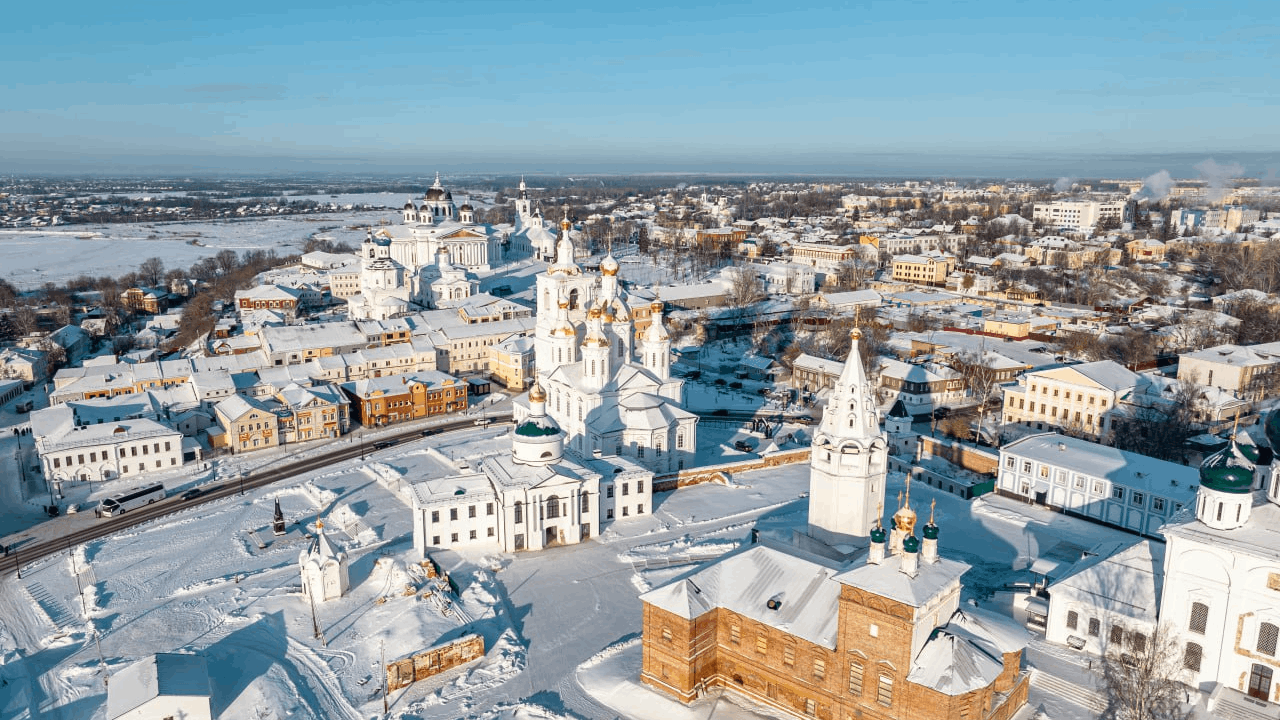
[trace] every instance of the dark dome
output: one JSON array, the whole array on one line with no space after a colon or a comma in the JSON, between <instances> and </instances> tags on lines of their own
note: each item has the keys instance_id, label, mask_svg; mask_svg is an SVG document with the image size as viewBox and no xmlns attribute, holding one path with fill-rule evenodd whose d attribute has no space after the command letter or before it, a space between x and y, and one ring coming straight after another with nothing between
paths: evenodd
<instances>
[{"instance_id":1,"label":"dark dome","mask_svg":"<svg viewBox=\"0 0 1280 720\"><path fill-rule=\"evenodd\" d=\"M910 414L908 413L902 400L896 400L889 413L889 417L898 418L909 418Z\"/></svg>"},{"instance_id":2,"label":"dark dome","mask_svg":"<svg viewBox=\"0 0 1280 720\"><path fill-rule=\"evenodd\" d=\"M431 201L436 201L444 199L446 194L444 190L440 188L434 188L434 187L425 192L425 199Z\"/></svg>"},{"instance_id":3,"label":"dark dome","mask_svg":"<svg viewBox=\"0 0 1280 720\"><path fill-rule=\"evenodd\" d=\"M1267 420L1264 427L1265 435L1273 451L1280 450L1280 409L1272 411Z\"/></svg>"},{"instance_id":4,"label":"dark dome","mask_svg":"<svg viewBox=\"0 0 1280 720\"><path fill-rule=\"evenodd\" d=\"M460 208L461 211L472 211L474 210L473 206L468 203L464 203Z\"/></svg>"},{"instance_id":5,"label":"dark dome","mask_svg":"<svg viewBox=\"0 0 1280 720\"><path fill-rule=\"evenodd\" d=\"M923 534L926 539L937 540L939 533L939 527L936 525L931 523L924 526Z\"/></svg>"},{"instance_id":6,"label":"dark dome","mask_svg":"<svg viewBox=\"0 0 1280 720\"><path fill-rule=\"evenodd\" d=\"M886 531L881 527L877 526L870 531L870 538L873 543L884 543L886 536Z\"/></svg>"},{"instance_id":7,"label":"dark dome","mask_svg":"<svg viewBox=\"0 0 1280 720\"><path fill-rule=\"evenodd\" d=\"M902 547L903 551L909 553L915 553L919 551L920 547L920 541L915 535L909 535L903 540Z\"/></svg>"},{"instance_id":8,"label":"dark dome","mask_svg":"<svg viewBox=\"0 0 1280 720\"><path fill-rule=\"evenodd\" d=\"M406 210L410 210L415 209L415 207L411 201L407 201L403 208Z\"/></svg>"},{"instance_id":9,"label":"dark dome","mask_svg":"<svg viewBox=\"0 0 1280 720\"><path fill-rule=\"evenodd\" d=\"M1226 493L1242 494L1251 492L1254 480L1254 468L1239 450L1239 445L1233 441L1226 447L1206 459L1200 467L1200 478L1202 486L1208 489Z\"/></svg>"}]
</instances>

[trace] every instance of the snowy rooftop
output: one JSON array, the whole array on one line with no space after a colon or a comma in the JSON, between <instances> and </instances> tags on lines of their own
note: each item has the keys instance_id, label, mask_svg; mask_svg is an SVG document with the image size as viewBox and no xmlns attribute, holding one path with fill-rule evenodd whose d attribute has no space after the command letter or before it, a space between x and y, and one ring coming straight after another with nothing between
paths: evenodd
<instances>
[{"instance_id":1,"label":"snowy rooftop","mask_svg":"<svg viewBox=\"0 0 1280 720\"><path fill-rule=\"evenodd\" d=\"M208 697L210 693L208 666L204 657L199 655L160 653L137 662L114 674L108 687L107 718L113 720L159 696L187 696Z\"/></svg>"},{"instance_id":2,"label":"snowy rooftop","mask_svg":"<svg viewBox=\"0 0 1280 720\"><path fill-rule=\"evenodd\" d=\"M1078 473L1105 479L1117 485L1156 493L1179 500L1185 504L1190 503L1194 496L1194 489L1200 482L1198 469L1110 447L1085 440L1055 433L1044 433L1025 437L1002 447L1002 455L1010 455L1041 462L1053 466L1065 466Z\"/></svg>"},{"instance_id":3,"label":"snowy rooftop","mask_svg":"<svg viewBox=\"0 0 1280 720\"><path fill-rule=\"evenodd\" d=\"M1194 519L1188 507L1177 520L1162 527L1160 532L1168 538L1175 536L1188 538L1205 544L1228 546L1238 551L1274 562L1280 561L1280 507L1270 502L1254 503L1247 524L1235 530L1216 530Z\"/></svg>"},{"instance_id":4,"label":"snowy rooftop","mask_svg":"<svg viewBox=\"0 0 1280 720\"><path fill-rule=\"evenodd\" d=\"M971 568L969 564L940 557L936 563L920 562L917 576L913 578L900 571L902 554L887 556L881 564L864 563L856 564L835 577L836 582L856 587L886 598L917 608L923 607L933 598L953 586L958 586L961 576Z\"/></svg>"},{"instance_id":5,"label":"snowy rooftop","mask_svg":"<svg viewBox=\"0 0 1280 720\"><path fill-rule=\"evenodd\" d=\"M838 572L835 568L764 545L755 545L742 552L732 553L697 571L641 595L641 600L686 619L693 619L714 608L723 608L830 649L835 649L840 585L831 581ZM769 601L776 599L781 603L776 610L769 608Z\"/></svg>"},{"instance_id":6,"label":"snowy rooftop","mask_svg":"<svg viewBox=\"0 0 1280 720\"><path fill-rule=\"evenodd\" d=\"M1116 544L1106 544L1092 549L1088 555L1069 568L1062 579L1050 586L1054 588L1070 589L1081 595L1092 596L1094 602L1127 616L1155 620L1155 610L1159 605L1163 579L1165 543L1143 540L1123 549Z\"/></svg>"}]
</instances>

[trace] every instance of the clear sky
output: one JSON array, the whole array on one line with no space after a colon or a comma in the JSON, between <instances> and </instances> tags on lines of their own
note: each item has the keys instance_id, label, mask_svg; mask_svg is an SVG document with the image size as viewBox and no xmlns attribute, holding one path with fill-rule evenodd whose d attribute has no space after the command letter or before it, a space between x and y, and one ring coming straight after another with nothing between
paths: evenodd
<instances>
[{"instance_id":1,"label":"clear sky","mask_svg":"<svg viewBox=\"0 0 1280 720\"><path fill-rule=\"evenodd\" d=\"M1191 158L1280 154L1280 10L1269 2L889 2L819 5L791 1L694 6L689 4L446 2L310 5L290 1L10 3L0 26L0 171L178 167L256 170L285 169L718 170L866 170L901 160L906 165L1040 166L1047 176L1081 158L1179 153Z\"/></svg>"}]
</instances>

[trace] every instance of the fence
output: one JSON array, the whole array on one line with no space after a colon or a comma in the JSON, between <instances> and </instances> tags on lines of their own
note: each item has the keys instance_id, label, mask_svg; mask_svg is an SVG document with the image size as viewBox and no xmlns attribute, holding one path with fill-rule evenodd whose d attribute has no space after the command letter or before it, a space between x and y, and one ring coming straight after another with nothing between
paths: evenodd
<instances>
[{"instance_id":1,"label":"fence","mask_svg":"<svg viewBox=\"0 0 1280 720\"><path fill-rule=\"evenodd\" d=\"M479 635L469 634L450 642L429 648L423 652L408 658L390 663L386 667L388 692L402 688L416 682L483 657L485 653L483 638Z\"/></svg>"},{"instance_id":2,"label":"fence","mask_svg":"<svg viewBox=\"0 0 1280 720\"><path fill-rule=\"evenodd\" d=\"M708 482L727 483L732 473L745 472L788 464L808 462L810 455L809 448L771 453L761 458L682 470L678 472L655 476L653 483L653 492L667 492L680 488Z\"/></svg>"}]
</instances>

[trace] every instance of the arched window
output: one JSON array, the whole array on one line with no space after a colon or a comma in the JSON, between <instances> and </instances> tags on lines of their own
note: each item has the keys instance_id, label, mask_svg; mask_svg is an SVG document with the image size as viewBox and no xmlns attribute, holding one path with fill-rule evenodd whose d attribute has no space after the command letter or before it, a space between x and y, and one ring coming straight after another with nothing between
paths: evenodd
<instances>
[{"instance_id":1,"label":"arched window","mask_svg":"<svg viewBox=\"0 0 1280 720\"><path fill-rule=\"evenodd\" d=\"M1073 610L1068 612L1066 622L1068 629L1075 630L1078 626L1079 616L1078 612Z\"/></svg>"},{"instance_id":2,"label":"arched window","mask_svg":"<svg viewBox=\"0 0 1280 720\"><path fill-rule=\"evenodd\" d=\"M558 518L560 514L560 506L558 496L552 495L546 499L546 518L551 519Z\"/></svg>"},{"instance_id":3,"label":"arched window","mask_svg":"<svg viewBox=\"0 0 1280 720\"><path fill-rule=\"evenodd\" d=\"M568 297L569 309L574 310L578 308L579 291L575 288L576 289L571 290Z\"/></svg>"},{"instance_id":4,"label":"arched window","mask_svg":"<svg viewBox=\"0 0 1280 720\"><path fill-rule=\"evenodd\" d=\"M877 692L877 702L883 706L888 707L892 705L893 699L893 679L890 675L884 674L880 674Z\"/></svg>"},{"instance_id":5,"label":"arched window","mask_svg":"<svg viewBox=\"0 0 1280 720\"><path fill-rule=\"evenodd\" d=\"M1199 602L1194 602L1191 607L1189 623L1189 630L1199 634L1205 634L1207 625L1208 609L1207 605Z\"/></svg>"},{"instance_id":6,"label":"arched window","mask_svg":"<svg viewBox=\"0 0 1280 720\"><path fill-rule=\"evenodd\" d=\"M1203 649L1199 644L1192 642L1188 642L1185 647L1183 662L1183 667L1188 670L1199 672L1201 667L1201 662L1203 653Z\"/></svg>"}]
</instances>

